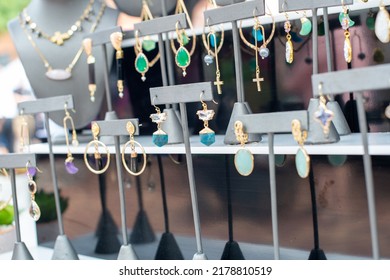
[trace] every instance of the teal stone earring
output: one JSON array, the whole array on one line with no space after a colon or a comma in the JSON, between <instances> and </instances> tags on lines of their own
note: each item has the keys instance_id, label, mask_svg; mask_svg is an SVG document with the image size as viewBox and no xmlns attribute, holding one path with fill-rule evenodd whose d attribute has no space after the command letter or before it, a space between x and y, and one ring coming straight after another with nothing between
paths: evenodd
<instances>
[{"instance_id":1,"label":"teal stone earring","mask_svg":"<svg viewBox=\"0 0 390 280\"><path fill-rule=\"evenodd\" d=\"M307 18L306 11L303 12L303 17L300 18L301 26L301 30L300 28L299 34L303 36L307 36L311 31L312 29L312 25L311 21Z\"/></svg>"},{"instance_id":2,"label":"teal stone earring","mask_svg":"<svg viewBox=\"0 0 390 280\"><path fill-rule=\"evenodd\" d=\"M153 143L160 148L168 143L168 136L166 132L162 130L161 126L163 122L167 120L167 115L165 112L161 113L160 108L154 105L154 98L152 104L155 107L156 113L150 115L152 122L157 124L157 131L154 132L152 138Z\"/></svg>"},{"instance_id":3,"label":"teal stone earring","mask_svg":"<svg viewBox=\"0 0 390 280\"><path fill-rule=\"evenodd\" d=\"M310 170L310 158L303 146L304 142L307 138L307 131L302 131L300 121L296 119L295 118L292 122L292 134L294 138L300 146L296 154L295 158L295 162L298 175L302 178L306 178L309 174Z\"/></svg>"},{"instance_id":4,"label":"teal stone earring","mask_svg":"<svg viewBox=\"0 0 390 280\"><path fill-rule=\"evenodd\" d=\"M235 133L237 141L239 141L241 145L241 147L236 153L234 158L234 162L236 169L240 175L245 176L249 176L252 172L254 168L254 159L253 155L248 149L244 147L246 142L248 141L248 134L244 132L244 130L243 123L240 121L236 121L234 126L235 128Z\"/></svg>"},{"instance_id":5,"label":"teal stone earring","mask_svg":"<svg viewBox=\"0 0 390 280\"><path fill-rule=\"evenodd\" d=\"M215 142L215 133L211 128L210 130L208 122L214 118L215 112L214 110L208 110L207 105L202 99L203 91L200 96L200 98L202 105L203 110L198 110L196 114L198 115L199 119L203 121L204 123L204 128L199 132L200 138L200 142L205 145L209 146ZM214 103L216 103L215 100Z\"/></svg>"},{"instance_id":6,"label":"teal stone earring","mask_svg":"<svg viewBox=\"0 0 390 280\"><path fill-rule=\"evenodd\" d=\"M139 38L139 31L137 30L136 29L135 34L136 43L134 47L136 50L137 55L135 61L135 68L137 72L141 74L141 80L144 81L146 80L146 76L145 75L146 73L149 69L149 63L148 59L142 50L142 43Z\"/></svg>"}]
</instances>

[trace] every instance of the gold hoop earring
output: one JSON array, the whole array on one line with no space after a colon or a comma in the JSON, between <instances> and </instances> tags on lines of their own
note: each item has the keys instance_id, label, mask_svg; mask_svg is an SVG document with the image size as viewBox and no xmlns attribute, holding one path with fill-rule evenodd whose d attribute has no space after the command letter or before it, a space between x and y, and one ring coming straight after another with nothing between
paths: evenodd
<instances>
[{"instance_id":1,"label":"gold hoop earring","mask_svg":"<svg viewBox=\"0 0 390 280\"><path fill-rule=\"evenodd\" d=\"M31 217L32 217L34 221L38 221L41 215L41 212L39 207L35 200L35 195L37 191L37 185L35 181L33 179L33 175L28 171L32 169L30 162L27 162L26 167L26 173L28 181L27 183L30 194L30 198L31 202L29 209L29 213Z\"/></svg>"},{"instance_id":2,"label":"gold hoop earring","mask_svg":"<svg viewBox=\"0 0 390 280\"><path fill-rule=\"evenodd\" d=\"M116 51L116 55L117 73L117 84L118 94L121 99L124 95L123 90L124 92L124 80L123 65L124 53L122 49L123 33L121 32L115 32L110 35L110 39L113 46Z\"/></svg>"},{"instance_id":3,"label":"gold hoop earring","mask_svg":"<svg viewBox=\"0 0 390 280\"><path fill-rule=\"evenodd\" d=\"M89 76L89 80L88 89L90 93L90 97L91 103L95 101L96 84L95 71L95 64L96 60L94 56L92 54L92 39L88 38L87 38L82 41L82 44L85 52L87 56L88 72Z\"/></svg>"},{"instance_id":4,"label":"gold hoop earring","mask_svg":"<svg viewBox=\"0 0 390 280\"><path fill-rule=\"evenodd\" d=\"M221 75L220 71L219 64L218 54L221 49L223 45L224 39L224 30L221 24L221 38L219 44L217 38L216 33L214 29L208 25L209 31L209 32L206 39L206 36L204 31L202 34L202 40L205 47L207 51L207 55L203 58L207 66L213 63L215 57L216 67L216 81L214 81L214 85L217 86L217 92L218 94L222 94L222 88L221 88L224 83L221 79ZM214 50L213 52L212 48L213 46Z\"/></svg>"},{"instance_id":5,"label":"gold hoop earring","mask_svg":"<svg viewBox=\"0 0 390 280\"><path fill-rule=\"evenodd\" d=\"M74 159L70 150L69 139L68 134L67 121L69 121L71 125L72 131L72 144L75 148L79 143L77 139L77 135L74 124L73 119L67 109L67 103L65 103L64 108L65 112L65 116L63 120L64 131L65 133L65 137L67 149L67 156L65 160L65 167L66 171L70 174L76 174L79 170L75 165L73 161L74 161Z\"/></svg>"},{"instance_id":6,"label":"gold hoop earring","mask_svg":"<svg viewBox=\"0 0 390 280\"><path fill-rule=\"evenodd\" d=\"M306 150L304 149L303 145L307 138L307 131L301 129L301 124L299 120L294 119L292 122L292 133L294 138L300 146L298 151L297 152L295 157L295 161L296 169L298 174L301 178L305 178L309 175L310 169L310 158Z\"/></svg>"},{"instance_id":7,"label":"gold hoop earring","mask_svg":"<svg viewBox=\"0 0 390 280\"><path fill-rule=\"evenodd\" d=\"M110 153L108 147L102 142L98 140L99 132L100 134L100 129L99 125L95 122L92 123L92 128L93 140L87 144L84 154L84 161L86 165L86 166L92 173L97 174L101 174L105 172L108 168L110 164ZM100 165L100 161L104 161L102 159L101 153L99 151L99 145L101 146L105 149L106 153L106 162L103 167L103 168L99 170L92 168L92 167L89 162L88 157L88 152L89 148L93 145L94 145L94 156L95 164Z\"/></svg>"},{"instance_id":8,"label":"gold hoop earring","mask_svg":"<svg viewBox=\"0 0 390 280\"><path fill-rule=\"evenodd\" d=\"M134 126L130 120L129 122L127 122L126 128L128 132L130 137L129 141L125 143L122 149L122 161L123 165L127 172L131 174L132 175L137 176L141 175L144 171L146 167L147 162L146 153L142 145L138 142L134 140L135 127ZM137 157L138 155L135 149L135 146L137 146L141 149L143 156L143 164L141 170L137 172L138 171L132 171L137 169L136 166ZM129 168L126 162L126 158L125 157L126 153L126 149L129 145L131 150L130 159L130 163L131 167Z\"/></svg>"}]
</instances>

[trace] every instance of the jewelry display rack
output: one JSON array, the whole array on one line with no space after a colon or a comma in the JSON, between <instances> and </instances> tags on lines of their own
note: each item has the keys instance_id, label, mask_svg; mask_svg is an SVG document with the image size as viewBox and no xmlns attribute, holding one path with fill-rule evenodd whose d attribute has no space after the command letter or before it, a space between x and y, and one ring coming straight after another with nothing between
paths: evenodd
<instances>
[{"instance_id":1,"label":"jewelry display rack","mask_svg":"<svg viewBox=\"0 0 390 280\"><path fill-rule=\"evenodd\" d=\"M28 162L30 167L36 167L36 154L25 153L27 154L8 154L0 155L0 168L9 169L11 184L12 193L14 214L14 219L16 238L16 242L15 242L12 256L12 260L34 260L26 245L21 239L21 235L19 215L19 211L17 195L17 189L15 175L15 169L20 168L26 168L26 165ZM26 184L25 188L29 188Z\"/></svg>"},{"instance_id":2,"label":"jewelry display rack","mask_svg":"<svg viewBox=\"0 0 390 280\"><path fill-rule=\"evenodd\" d=\"M55 167L55 160L53 150L53 146L50 129L49 118L49 112L63 111L66 105L66 109L73 109L74 107L73 99L72 95L65 95L40 99L18 103L18 111L22 114L33 114L44 113L45 125L47 136L47 140L48 144L51 175L53 182L54 195L59 229L59 234L56 239L52 259L57 260L62 260L67 259L74 260L78 260L79 258L69 239L65 234L61 211L59 188L58 184L56 168Z\"/></svg>"},{"instance_id":3,"label":"jewelry display rack","mask_svg":"<svg viewBox=\"0 0 390 280\"><path fill-rule=\"evenodd\" d=\"M226 144L238 144L234 134L234 124L235 116L239 115L250 114L251 110L248 103L245 100L241 53L239 32L238 30L237 21L254 16L261 16L265 14L264 4L264 0L256 0L247 2L239 3L226 6L215 9L206 10L204 13L204 22L205 26L210 25L214 25L229 22L230 20L232 28L235 68L235 73L237 96L237 101L234 105L228 126L226 132L224 142ZM248 141L251 142L256 142L261 140L260 135L251 135L250 133Z\"/></svg>"},{"instance_id":4,"label":"jewelry display rack","mask_svg":"<svg viewBox=\"0 0 390 280\"><path fill-rule=\"evenodd\" d=\"M158 44L160 52L160 62L163 81L163 86L168 86L168 81L166 73L164 69L166 69L166 62L164 54L164 50L162 34L168 32L176 30L176 24L179 23L181 28L187 28L187 23L186 18L184 13L181 14L168 16L154 19L134 24L134 30L139 30L139 36L158 35ZM180 122L176 113L175 109L171 108L170 104L165 104L166 108L164 110L165 113L167 113L167 121L162 124L162 129L169 135L168 144L183 143L183 136L180 129ZM166 41L169 41L167 36Z\"/></svg>"},{"instance_id":5,"label":"jewelry display rack","mask_svg":"<svg viewBox=\"0 0 390 280\"><path fill-rule=\"evenodd\" d=\"M138 258L132 246L129 241L127 230L126 213L125 190L124 191L123 181L122 166L120 152L120 136L128 135L126 128L126 124L130 121L134 125L135 129L134 135L139 135L139 124L138 119L124 119L120 120L114 120L96 121L100 129L99 135L104 136L110 136L114 138L114 143L116 154L115 158L116 160L117 178L118 182L119 194L121 216L122 236L122 245L119 252L117 260L137 260Z\"/></svg>"},{"instance_id":6,"label":"jewelry display rack","mask_svg":"<svg viewBox=\"0 0 390 280\"><path fill-rule=\"evenodd\" d=\"M184 140L186 159L192 206L197 250L193 257L194 260L206 260L207 257L203 250L201 235L201 229L195 180L192 157L188 124L187 112L186 107L186 103L204 101L210 101L214 100L212 90L211 83L205 82L201 83L186 84L174 86L150 88L150 99L152 104L157 105L179 103L179 105L181 116L181 121Z\"/></svg>"},{"instance_id":7,"label":"jewelry display rack","mask_svg":"<svg viewBox=\"0 0 390 280\"><path fill-rule=\"evenodd\" d=\"M341 94L347 92L356 92L356 98L361 139L364 151L363 155L364 171L367 195L369 219L371 236L373 259L380 259L378 235L377 228L377 219L375 206L374 183L372 169L371 157L369 153L369 147L367 129L367 123L363 100L363 92L367 91L387 89L390 88L389 75L390 67L389 63L384 65L366 67L355 69L346 70L314 75L312 77L313 92L314 96L319 96L317 84L323 83L323 94L332 95Z\"/></svg>"},{"instance_id":8,"label":"jewelry display rack","mask_svg":"<svg viewBox=\"0 0 390 280\"><path fill-rule=\"evenodd\" d=\"M180 15L167 16L138 23L134 25L134 30L138 30L140 36L156 35L156 30L159 30L158 37L158 44L160 55L160 63L163 86L164 87L168 86L172 81L173 69L171 69L172 75L167 75L167 66L165 52L165 48L162 34L176 29L176 24L179 23L184 29L187 25L185 14L178 14ZM165 190L165 182L163 182L163 172L160 155L157 155L160 168L161 188L165 226L165 231L162 235L156 254L156 259L183 259L182 254L172 233L169 232L169 222L166 193ZM180 123L177 117L175 109L170 107L170 104L166 104L164 111L167 115L167 120L163 125L163 130L166 131L169 136L168 140L168 144L175 143L183 143L183 136L182 131L180 128ZM166 36L166 42L168 42L168 36ZM171 141L171 132L173 136ZM172 64L168 67L172 68ZM173 120L169 119L173 116ZM168 126L164 124L168 122Z\"/></svg>"},{"instance_id":9,"label":"jewelry display rack","mask_svg":"<svg viewBox=\"0 0 390 280\"><path fill-rule=\"evenodd\" d=\"M236 116L236 120L240 120L243 124L247 133L260 134L268 134L268 143L269 155L268 157L269 165L270 187L271 201L272 229L273 235L274 259L276 260L280 259L278 225L277 204L276 182L275 167L274 138L274 133L291 133L292 129L291 124L292 120L296 119L300 121L302 129L309 131L308 116L308 111L292 111L290 112L264 113L260 114L249 114L240 116Z\"/></svg>"}]
</instances>

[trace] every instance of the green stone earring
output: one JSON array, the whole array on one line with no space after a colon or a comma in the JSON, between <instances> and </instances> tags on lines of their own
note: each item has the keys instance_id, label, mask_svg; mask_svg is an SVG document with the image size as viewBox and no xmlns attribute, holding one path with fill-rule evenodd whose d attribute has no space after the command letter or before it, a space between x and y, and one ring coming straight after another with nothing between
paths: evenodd
<instances>
[{"instance_id":1,"label":"green stone earring","mask_svg":"<svg viewBox=\"0 0 390 280\"><path fill-rule=\"evenodd\" d=\"M299 34L303 36L307 36L311 31L312 29L312 25L311 21L307 18L306 14L306 10L305 12L304 10L303 17L300 18L301 26L301 30L300 28Z\"/></svg>"},{"instance_id":2,"label":"green stone earring","mask_svg":"<svg viewBox=\"0 0 390 280\"><path fill-rule=\"evenodd\" d=\"M200 142L205 145L209 146L215 142L215 133L211 128L210 130L208 122L214 118L215 112L214 110L208 110L207 105L202 99L203 92L202 91L200 98L202 105L203 110L198 110L196 114L198 115L199 119L203 121L204 123L204 128L199 132L200 138Z\"/></svg>"},{"instance_id":3,"label":"green stone earring","mask_svg":"<svg viewBox=\"0 0 390 280\"><path fill-rule=\"evenodd\" d=\"M237 141L239 141L241 145L241 147L236 153L234 158L234 162L236 169L240 175L245 176L249 176L252 172L254 168L254 158L252 153L248 149L244 147L246 142L248 141L248 134L244 132L244 130L243 123L240 121L236 121L234 126L235 128L235 133Z\"/></svg>"},{"instance_id":4,"label":"green stone earring","mask_svg":"<svg viewBox=\"0 0 390 280\"><path fill-rule=\"evenodd\" d=\"M309 174L310 170L310 158L303 146L304 142L307 138L307 131L302 131L300 121L296 119L295 118L292 122L292 133L294 138L300 146L296 154L295 158L295 162L298 175L302 178L306 178Z\"/></svg>"},{"instance_id":5,"label":"green stone earring","mask_svg":"<svg viewBox=\"0 0 390 280\"><path fill-rule=\"evenodd\" d=\"M177 40L180 46L177 50L175 54L175 61L178 67L180 67L183 71L183 77L185 77L187 73L186 72L186 68L190 65L191 61L191 56L187 49L184 47L185 31L183 30L179 31L179 28L180 22L176 22L176 28Z\"/></svg>"},{"instance_id":6,"label":"green stone earring","mask_svg":"<svg viewBox=\"0 0 390 280\"><path fill-rule=\"evenodd\" d=\"M135 47L137 50L137 55L135 61L135 67L136 71L142 75L141 80L144 81L146 80L145 74L149 69L149 63L148 59L142 50L142 43L139 38L139 32L137 29L135 33L136 42Z\"/></svg>"},{"instance_id":7,"label":"green stone earring","mask_svg":"<svg viewBox=\"0 0 390 280\"><path fill-rule=\"evenodd\" d=\"M166 121L167 117L167 113L163 112L164 113L161 113L160 108L154 105L154 98L151 104L155 107L156 113L150 115L152 122L157 124L157 130L153 133L152 140L155 145L159 147L161 147L167 144L168 142L168 136L166 132L162 130L161 126L164 121Z\"/></svg>"}]
</instances>

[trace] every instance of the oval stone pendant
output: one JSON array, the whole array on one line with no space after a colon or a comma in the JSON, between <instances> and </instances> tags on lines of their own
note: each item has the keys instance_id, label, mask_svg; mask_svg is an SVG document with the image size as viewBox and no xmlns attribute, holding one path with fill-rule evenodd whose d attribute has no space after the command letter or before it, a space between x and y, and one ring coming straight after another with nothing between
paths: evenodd
<instances>
[{"instance_id":1,"label":"oval stone pendant","mask_svg":"<svg viewBox=\"0 0 390 280\"><path fill-rule=\"evenodd\" d=\"M298 151L295 158L295 163L298 175L302 178L306 178L308 176L310 169L310 158L307 153L305 149L301 147Z\"/></svg>"},{"instance_id":2,"label":"oval stone pendant","mask_svg":"<svg viewBox=\"0 0 390 280\"><path fill-rule=\"evenodd\" d=\"M351 43L349 37L346 37L344 43L344 57L346 62L349 63L351 62L352 58L352 48Z\"/></svg>"},{"instance_id":3,"label":"oval stone pendant","mask_svg":"<svg viewBox=\"0 0 390 280\"><path fill-rule=\"evenodd\" d=\"M136 71L140 73L142 76L141 80L142 79L144 82L146 79L145 74L149 69L149 62L147 57L143 53L139 53L136 58L135 63L135 67Z\"/></svg>"},{"instance_id":4,"label":"oval stone pendant","mask_svg":"<svg viewBox=\"0 0 390 280\"><path fill-rule=\"evenodd\" d=\"M32 199L31 204L29 210L29 211L30 216L35 220L33 221L38 221L41 215L41 212L39 207L37 203L33 200Z\"/></svg>"},{"instance_id":5,"label":"oval stone pendant","mask_svg":"<svg viewBox=\"0 0 390 280\"><path fill-rule=\"evenodd\" d=\"M291 41L292 40L288 40L286 43L285 56L286 62L290 64L293 62L293 54L294 56L293 49L293 45Z\"/></svg>"},{"instance_id":6,"label":"oval stone pendant","mask_svg":"<svg viewBox=\"0 0 390 280\"><path fill-rule=\"evenodd\" d=\"M66 80L70 78L71 77L71 73L70 72L63 69L50 69L52 70L48 70L45 74L49 79L54 80Z\"/></svg>"},{"instance_id":7,"label":"oval stone pendant","mask_svg":"<svg viewBox=\"0 0 390 280\"><path fill-rule=\"evenodd\" d=\"M190 53L188 51L185 47L181 46L178 50L175 57L176 65L183 69L183 76L186 76L186 68L190 65L191 59Z\"/></svg>"},{"instance_id":8,"label":"oval stone pendant","mask_svg":"<svg viewBox=\"0 0 390 280\"><path fill-rule=\"evenodd\" d=\"M389 24L390 18L389 14L386 9L385 7L381 6L375 20L375 33L378 39L383 43L388 43L390 40Z\"/></svg>"},{"instance_id":9,"label":"oval stone pendant","mask_svg":"<svg viewBox=\"0 0 390 280\"><path fill-rule=\"evenodd\" d=\"M245 176L247 176L251 174L254 168L254 159L253 155L249 150L245 148L240 148L236 153L234 158L234 162L236 169L240 175Z\"/></svg>"}]
</instances>

